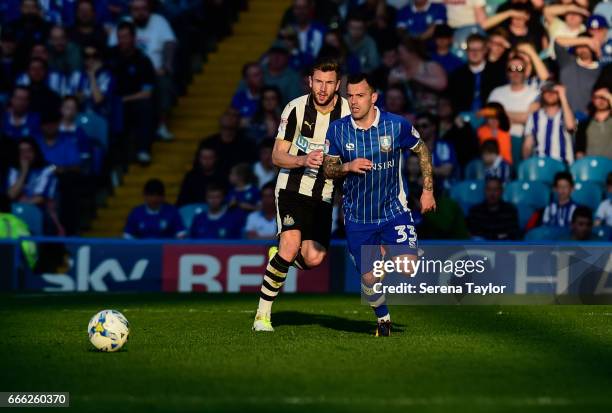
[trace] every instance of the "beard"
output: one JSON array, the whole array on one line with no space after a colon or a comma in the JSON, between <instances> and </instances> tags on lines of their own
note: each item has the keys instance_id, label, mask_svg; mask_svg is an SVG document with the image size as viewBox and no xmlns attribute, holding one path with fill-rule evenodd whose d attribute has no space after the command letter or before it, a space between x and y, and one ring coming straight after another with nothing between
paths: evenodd
<instances>
[{"instance_id":1,"label":"beard","mask_svg":"<svg viewBox=\"0 0 612 413\"><path fill-rule=\"evenodd\" d=\"M323 102L320 102L319 103L317 94L312 91L311 92L311 96L316 105L321 106L326 106L330 104L333 100L335 96L335 92L329 95L327 99Z\"/></svg>"}]
</instances>

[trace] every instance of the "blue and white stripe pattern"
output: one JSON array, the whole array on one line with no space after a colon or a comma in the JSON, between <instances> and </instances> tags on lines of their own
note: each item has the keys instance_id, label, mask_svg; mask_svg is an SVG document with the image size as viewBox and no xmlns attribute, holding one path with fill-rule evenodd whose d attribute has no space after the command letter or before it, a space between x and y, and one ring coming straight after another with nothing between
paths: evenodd
<instances>
[{"instance_id":1,"label":"blue and white stripe pattern","mask_svg":"<svg viewBox=\"0 0 612 413\"><path fill-rule=\"evenodd\" d=\"M565 228L569 228L571 225L571 220L574 212L577 206L577 204L571 200L563 205L560 205L556 202L551 203L550 205L545 208L542 219L542 222L544 225Z\"/></svg>"},{"instance_id":2,"label":"blue and white stripe pattern","mask_svg":"<svg viewBox=\"0 0 612 413\"><path fill-rule=\"evenodd\" d=\"M524 133L532 135L535 143L535 155L540 156L548 156L571 164L574 160L574 153L572 141L572 134L565 128L562 110L559 110L553 117L549 117L542 108L529 116Z\"/></svg>"},{"instance_id":3,"label":"blue and white stripe pattern","mask_svg":"<svg viewBox=\"0 0 612 413\"><path fill-rule=\"evenodd\" d=\"M328 129L329 156L339 156L343 162L349 162L357 158L367 158L373 162L373 169L364 174L350 174L344 179L343 200L345 219L362 224L381 224L409 211L407 203L408 185L402 174L403 169L402 162L404 152L415 147L421 141L418 132L406 119L379 109L371 109L377 111L376 118L372 126L366 130L358 127L350 115L333 122Z\"/></svg>"}]
</instances>

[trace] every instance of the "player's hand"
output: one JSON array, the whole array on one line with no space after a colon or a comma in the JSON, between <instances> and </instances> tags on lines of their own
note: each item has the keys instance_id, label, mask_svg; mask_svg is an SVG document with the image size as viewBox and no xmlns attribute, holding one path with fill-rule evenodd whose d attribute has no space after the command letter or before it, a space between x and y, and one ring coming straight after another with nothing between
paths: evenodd
<instances>
[{"instance_id":1,"label":"player's hand","mask_svg":"<svg viewBox=\"0 0 612 413\"><path fill-rule=\"evenodd\" d=\"M372 169L372 161L369 160L364 158L357 158L352 161L348 163L348 171L353 173L364 174L368 171Z\"/></svg>"},{"instance_id":2,"label":"player's hand","mask_svg":"<svg viewBox=\"0 0 612 413\"><path fill-rule=\"evenodd\" d=\"M320 149L316 149L318 150L314 150L307 154L304 167L317 169L318 168L322 165L323 161L323 151Z\"/></svg>"},{"instance_id":3,"label":"player's hand","mask_svg":"<svg viewBox=\"0 0 612 413\"><path fill-rule=\"evenodd\" d=\"M433 195L433 191L429 191L423 190L420 200L421 208L421 213L425 213L431 211L435 211L436 209L436 203L435 199Z\"/></svg>"}]
</instances>

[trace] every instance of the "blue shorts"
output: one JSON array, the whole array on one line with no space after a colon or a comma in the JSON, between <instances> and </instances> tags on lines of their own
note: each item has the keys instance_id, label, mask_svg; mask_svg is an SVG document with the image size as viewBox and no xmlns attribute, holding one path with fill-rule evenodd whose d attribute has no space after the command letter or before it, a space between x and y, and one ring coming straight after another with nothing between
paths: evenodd
<instances>
[{"instance_id":1,"label":"blue shorts","mask_svg":"<svg viewBox=\"0 0 612 413\"><path fill-rule=\"evenodd\" d=\"M365 274L372 270L374 261L382 258L382 253L379 246L384 245L386 251L385 255L386 259L401 255L417 255L418 245L417 235L411 213L409 212L397 216L393 219L381 224L363 224L346 220L345 225L348 248L357 269L360 274Z\"/></svg>"}]
</instances>

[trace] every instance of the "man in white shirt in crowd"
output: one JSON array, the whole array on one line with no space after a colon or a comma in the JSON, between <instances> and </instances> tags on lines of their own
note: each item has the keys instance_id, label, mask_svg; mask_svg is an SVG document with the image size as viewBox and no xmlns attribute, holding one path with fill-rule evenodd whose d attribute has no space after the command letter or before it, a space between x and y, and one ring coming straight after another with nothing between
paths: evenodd
<instances>
[{"instance_id":1,"label":"man in white shirt in crowd","mask_svg":"<svg viewBox=\"0 0 612 413\"><path fill-rule=\"evenodd\" d=\"M535 111L538 107L537 98L539 94L538 89L534 86L527 85L526 80L526 63L521 57L517 56L508 61L506 67L506 71L509 81L507 85L500 86L494 89L489 96L488 102L498 102L503 106L511 122L510 134L514 137L522 137L529 113Z\"/></svg>"}]
</instances>

